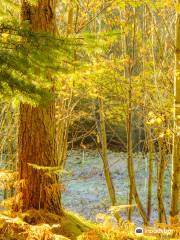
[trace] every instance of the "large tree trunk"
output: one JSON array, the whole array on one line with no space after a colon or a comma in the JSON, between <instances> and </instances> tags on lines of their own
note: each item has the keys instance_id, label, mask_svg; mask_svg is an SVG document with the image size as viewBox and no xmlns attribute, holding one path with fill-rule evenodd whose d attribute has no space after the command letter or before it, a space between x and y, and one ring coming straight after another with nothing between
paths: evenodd
<instances>
[{"instance_id":1,"label":"large tree trunk","mask_svg":"<svg viewBox=\"0 0 180 240\"><path fill-rule=\"evenodd\" d=\"M174 133L173 152L172 173L172 177L171 196L171 210L170 214L171 218L171 223L178 223L179 221L179 214L180 194L180 14L177 15L176 30L176 67L175 88L175 114L174 118L175 122ZM180 5L180 0L178 2Z\"/></svg>"},{"instance_id":2,"label":"large tree trunk","mask_svg":"<svg viewBox=\"0 0 180 240\"><path fill-rule=\"evenodd\" d=\"M59 180L58 176L56 174L47 172L47 167L57 167L57 160L56 151L57 151L55 139L56 130L55 113L55 103L53 102L44 107L38 106L37 108L27 104L20 103L19 125L18 134L18 164L19 182L17 190L17 199L16 210L20 210L25 211L32 208L37 209L44 209L54 213L61 214L63 213L60 199L61 194ZM55 0L39 0L36 5L30 5L27 0L22 2L22 21L29 20L32 31L39 32L49 32L54 34L56 32L55 13ZM30 164L35 164L35 167ZM47 75L49 75L47 68Z\"/></svg>"}]
</instances>

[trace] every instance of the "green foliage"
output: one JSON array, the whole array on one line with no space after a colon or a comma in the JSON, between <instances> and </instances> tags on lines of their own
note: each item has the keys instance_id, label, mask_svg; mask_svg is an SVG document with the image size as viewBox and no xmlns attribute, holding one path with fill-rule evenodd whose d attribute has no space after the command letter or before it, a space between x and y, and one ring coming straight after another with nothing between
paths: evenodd
<instances>
[{"instance_id":1,"label":"green foliage","mask_svg":"<svg viewBox=\"0 0 180 240\"><path fill-rule=\"evenodd\" d=\"M12 29L12 25L8 23L1 23L0 27L1 37L0 42L1 40L0 51L0 62L1 66L0 71L0 93L5 97L10 97L20 93L26 97L30 97L35 100L38 100L38 95L48 94L50 96L47 91L42 91L40 87L33 83L32 74L32 63L30 63L34 60L29 54L29 50L32 46L34 42L34 36L30 34L26 28L20 28L16 24Z\"/></svg>"},{"instance_id":2,"label":"green foliage","mask_svg":"<svg viewBox=\"0 0 180 240\"><path fill-rule=\"evenodd\" d=\"M0 61L1 65L0 78L0 92L5 98L16 94L23 96L20 101L27 101L31 99L37 103L47 102L51 100L56 96L51 93L51 89L55 87L56 83L57 77L61 72L65 72L69 70L69 66L65 62L71 61L73 50L78 43L78 40L61 36L55 37L47 33L34 33L30 31L28 21L20 25L15 21L8 21L0 23Z\"/></svg>"},{"instance_id":3,"label":"green foliage","mask_svg":"<svg viewBox=\"0 0 180 240\"><path fill-rule=\"evenodd\" d=\"M134 135L133 150L142 143L144 147L138 148L143 151L148 147L149 139L158 150L158 142L162 139L167 142L167 152L171 153L173 114L172 110L173 96L173 73L174 63L173 59L174 53L173 30L168 27L173 24L175 12L171 5L171 1L153 1L149 0L139 1L128 0L123 2L119 0L111 2L108 8L99 15L98 14L103 6L102 1L73 1L74 7L80 6L77 14L80 19L80 26L76 29L82 29L83 34L66 36L62 34L55 37L47 33L34 33L30 31L28 22L21 24L11 19L20 11L17 1L3 0L0 4L3 20L0 26L0 96L4 98L14 97L16 100L27 101L34 104L41 103L45 104L60 95L61 101L59 122L68 121L63 126L72 126L69 136L71 143L76 138L83 142L86 136L96 140L97 134L95 114L98 98L103 99L107 138L109 142L113 139L123 139L123 151L126 147L127 112L132 111L132 131ZM61 173L62 169L58 167L40 166L36 164L29 165L35 169L50 173ZM101 239L115 239L114 232L110 231L104 237L104 233L100 233ZM128 91L132 89L132 96L129 100ZM128 101L131 101L132 108L128 110ZM65 227L67 232L69 232L69 221ZM73 225L73 231L75 232L79 226ZM116 208L118 212L121 207L122 202ZM123 234L119 231L118 238ZM176 12L180 7L176 5ZM118 141L118 148L122 150ZM76 131L73 137L72 130ZM126 239L127 233L122 236ZM67 1L62 2L67 6ZM62 17L66 19L67 14ZM77 136L76 132L82 134ZM35 4L35 0L30 3Z\"/></svg>"}]
</instances>

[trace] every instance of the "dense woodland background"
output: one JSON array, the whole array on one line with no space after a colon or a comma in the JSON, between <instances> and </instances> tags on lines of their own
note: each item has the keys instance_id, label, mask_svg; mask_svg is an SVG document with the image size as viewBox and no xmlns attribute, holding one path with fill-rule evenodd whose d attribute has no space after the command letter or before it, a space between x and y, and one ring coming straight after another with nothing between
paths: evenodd
<instances>
[{"instance_id":1,"label":"dense woodland background","mask_svg":"<svg viewBox=\"0 0 180 240\"><path fill-rule=\"evenodd\" d=\"M139 237L133 233L136 226L148 226L171 231L171 235L155 234L151 237L143 236L139 239L179 239L180 175L180 150L179 133L180 80L179 76L180 62L180 2L173 0L145 0L141 1L121 0L87 0L81 1L31 0L1 0L0 5L0 165L1 190L0 239L61 239L98 240L135 239ZM91 223L68 210L72 211L98 224Z\"/></svg>"}]
</instances>

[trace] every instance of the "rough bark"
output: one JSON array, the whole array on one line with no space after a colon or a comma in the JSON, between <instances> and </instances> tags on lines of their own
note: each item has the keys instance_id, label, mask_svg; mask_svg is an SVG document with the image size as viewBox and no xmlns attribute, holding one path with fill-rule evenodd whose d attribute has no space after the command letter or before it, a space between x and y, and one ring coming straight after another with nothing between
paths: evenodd
<instances>
[{"instance_id":1,"label":"rough bark","mask_svg":"<svg viewBox=\"0 0 180 240\"><path fill-rule=\"evenodd\" d=\"M39 107L34 107L28 104L20 104L18 135L18 170L19 176L15 208L18 210L25 211L32 208L37 209L42 209L59 214L63 214L60 198L61 198L61 191L58 176L53 173L49 174L46 168L42 170L42 167L57 167L57 161L55 136L56 132L55 115L55 102L52 102L45 107L37 106ZM39 32L47 32L55 34L56 30L55 13L55 0L40 0L34 5L30 5L29 2L24 0L22 3L21 16L22 21L28 20L32 31ZM35 168L30 164L34 164L41 167L40 169ZM51 77L47 68L47 75L51 80Z\"/></svg>"}]
</instances>

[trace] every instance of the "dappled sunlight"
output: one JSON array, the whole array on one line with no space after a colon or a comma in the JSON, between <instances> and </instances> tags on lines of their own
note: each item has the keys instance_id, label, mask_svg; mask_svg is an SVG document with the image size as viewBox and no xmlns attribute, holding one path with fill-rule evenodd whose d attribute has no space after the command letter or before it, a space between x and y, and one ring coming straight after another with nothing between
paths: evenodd
<instances>
[{"instance_id":1,"label":"dappled sunlight","mask_svg":"<svg viewBox=\"0 0 180 240\"><path fill-rule=\"evenodd\" d=\"M180 95L180 0L62 0L0 0L0 240L176 240L180 240Z\"/></svg>"}]
</instances>

